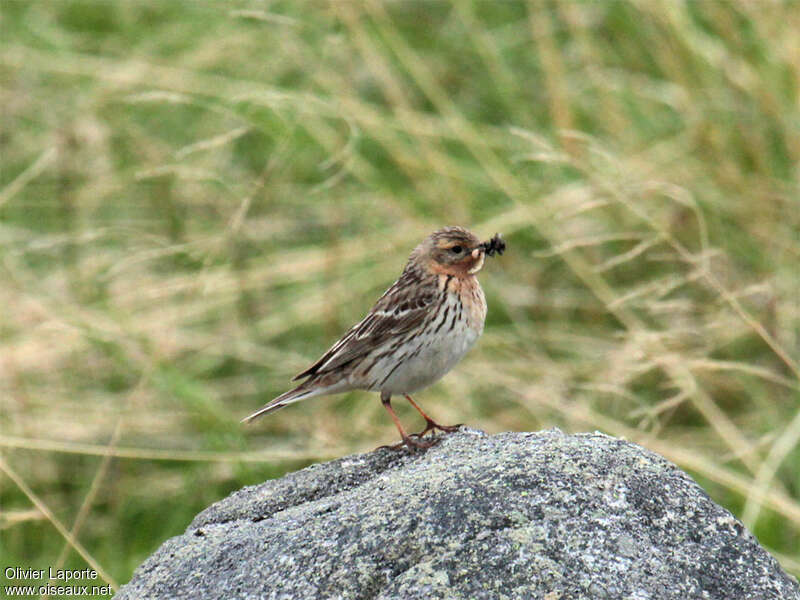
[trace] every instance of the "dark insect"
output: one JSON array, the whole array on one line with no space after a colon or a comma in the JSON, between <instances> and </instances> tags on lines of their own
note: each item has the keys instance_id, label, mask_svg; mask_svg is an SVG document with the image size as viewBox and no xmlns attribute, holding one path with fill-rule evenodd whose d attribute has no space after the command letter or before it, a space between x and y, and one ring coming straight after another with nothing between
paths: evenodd
<instances>
[{"instance_id":1,"label":"dark insect","mask_svg":"<svg viewBox=\"0 0 800 600\"><path fill-rule=\"evenodd\" d=\"M502 238L500 234L496 233L491 239L480 244L480 245L488 256L492 256L496 253L502 255L506 249L506 242Z\"/></svg>"}]
</instances>

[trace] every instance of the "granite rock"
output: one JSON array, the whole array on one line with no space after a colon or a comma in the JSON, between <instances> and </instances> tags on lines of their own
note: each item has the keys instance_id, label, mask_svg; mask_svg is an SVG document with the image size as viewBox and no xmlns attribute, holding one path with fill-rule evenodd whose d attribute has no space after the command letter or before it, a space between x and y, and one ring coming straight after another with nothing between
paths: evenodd
<instances>
[{"instance_id":1,"label":"granite rock","mask_svg":"<svg viewBox=\"0 0 800 600\"><path fill-rule=\"evenodd\" d=\"M490 435L463 428L425 452L379 450L316 465L257 486L243 488L199 514L183 535L170 539L137 569L131 582L119 591L117 599L219 598L466 599L618 600L716 599L723 600L800 600L799 585L730 513L713 502L689 476L663 458L639 446L598 433L570 435L557 431Z\"/></svg>"}]
</instances>

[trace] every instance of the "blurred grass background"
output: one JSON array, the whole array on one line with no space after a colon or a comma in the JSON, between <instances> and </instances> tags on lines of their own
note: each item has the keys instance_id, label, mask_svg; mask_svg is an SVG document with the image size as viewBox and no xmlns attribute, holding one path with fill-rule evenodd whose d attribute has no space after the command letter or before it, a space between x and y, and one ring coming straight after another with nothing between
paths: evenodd
<instances>
[{"instance_id":1,"label":"blurred grass background","mask_svg":"<svg viewBox=\"0 0 800 600\"><path fill-rule=\"evenodd\" d=\"M600 430L641 443L680 465L744 522L789 571L800 575L800 326L798 260L800 253L800 6L797 2L555 1L176 2L6 1L0 7L0 152L0 503L0 541L4 565L97 567L116 585L168 537L180 533L198 511L236 489L309 464L396 441L396 431L373 394L355 393L298 404L245 428L238 421L275 395L365 312L400 272L412 247L442 225L465 224L484 239L499 230L510 243L506 256L488 262L481 278L490 307L483 340L451 375L416 398L438 419L498 431L560 427L569 431ZM411 430L422 424L404 402L396 405Z\"/></svg>"}]
</instances>

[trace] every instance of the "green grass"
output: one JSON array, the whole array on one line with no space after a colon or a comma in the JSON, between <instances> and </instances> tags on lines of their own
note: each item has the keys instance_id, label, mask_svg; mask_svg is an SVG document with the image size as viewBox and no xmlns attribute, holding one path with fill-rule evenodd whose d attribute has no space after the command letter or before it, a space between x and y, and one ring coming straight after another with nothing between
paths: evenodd
<instances>
[{"instance_id":1,"label":"green grass","mask_svg":"<svg viewBox=\"0 0 800 600\"><path fill-rule=\"evenodd\" d=\"M800 575L800 276L800 62L800 6L795 2L540 2L37 2L5 1L0 7L0 419L1 545L5 563L34 567L99 565L118 584L167 537L182 532L196 512L235 489L323 460L394 441L397 433L374 397L365 393L311 400L244 428L237 421L272 397L367 310L399 273L410 250L429 232L448 223L466 225L483 237L502 231L510 249L481 274L490 307L482 342L451 375L417 399L443 422L465 422L491 432L559 427L571 431L598 429L637 441L676 462L741 519L789 571ZM412 412L400 404L401 418L416 426ZM55 521L74 534L66 542Z\"/></svg>"}]
</instances>

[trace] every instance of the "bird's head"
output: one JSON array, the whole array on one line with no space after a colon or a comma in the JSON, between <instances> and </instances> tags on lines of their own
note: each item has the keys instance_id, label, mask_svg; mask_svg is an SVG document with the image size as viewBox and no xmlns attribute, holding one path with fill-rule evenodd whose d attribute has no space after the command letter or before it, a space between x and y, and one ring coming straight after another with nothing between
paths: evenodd
<instances>
[{"instance_id":1,"label":"bird's head","mask_svg":"<svg viewBox=\"0 0 800 600\"><path fill-rule=\"evenodd\" d=\"M476 274L483 266L486 253L493 254L490 248L496 248L489 242L481 242L473 233L461 227L452 226L441 229L433 233L413 251L410 262L415 262L430 272L458 277L466 277ZM492 240L500 238L497 236Z\"/></svg>"}]
</instances>

